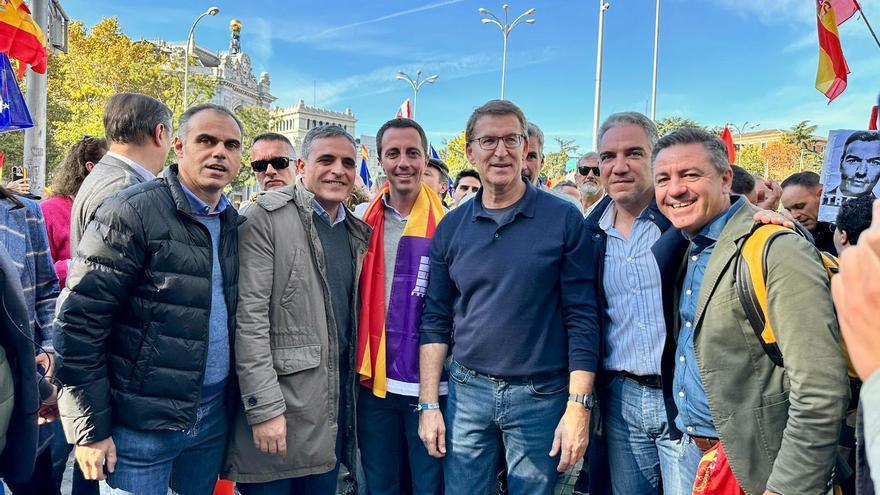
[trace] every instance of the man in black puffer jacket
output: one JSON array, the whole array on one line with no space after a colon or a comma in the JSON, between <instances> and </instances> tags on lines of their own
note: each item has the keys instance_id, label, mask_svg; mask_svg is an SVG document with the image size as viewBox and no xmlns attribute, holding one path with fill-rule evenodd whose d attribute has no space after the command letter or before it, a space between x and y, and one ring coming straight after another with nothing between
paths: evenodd
<instances>
[{"instance_id":1,"label":"man in black puffer jacket","mask_svg":"<svg viewBox=\"0 0 880 495\"><path fill-rule=\"evenodd\" d=\"M238 399L229 389L237 381L231 373L232 347L238 284L238 225L244 221L221 193L240 169L242 125L227 108L214 105L199 105L182 114L174 149L180 164L169 167L159 180L133 186L107 199L96 211L77 247L76 258L67 281L70 293L60 306L56 341L57 376L66 387L59 404L67 440L77 445L76 456L86 478L105 480L111 494L165 494L169 486L178 494L210 494L223 460L227 431L227 399Z\"/></svg>"}]
</instances>

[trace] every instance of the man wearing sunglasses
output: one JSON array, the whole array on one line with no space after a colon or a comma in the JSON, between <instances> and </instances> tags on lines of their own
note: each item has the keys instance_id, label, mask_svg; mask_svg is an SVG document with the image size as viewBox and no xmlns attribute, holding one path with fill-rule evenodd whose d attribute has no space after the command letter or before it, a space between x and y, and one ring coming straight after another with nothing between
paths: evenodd
<instances>
[{"instance_id":1,"label":"man wearing sunglasses","mask_svg":"<svg viewBox=\"0 0 880 495\"><path fill-rule=\"evenodd\" d=\"M254 139L251 151L251 167L259 184L261 191L274 190L280 189L295 182L295 174L291 166L295 164L295 150L290 141L283 135L271 132L258 135Z\"/></svg>"},{"instance_id":2,"label":"man wearing sunglasses","mask_svg":"<svg viewBox=\"0 0 880 495\"><path fill-rule=\"evenodd\" d=\"M581 193L581 202L584 212L585 217L589 215L594 207L604 197L605 192L600 180L599 155L597 152L589 152L581 157L577 165L577 173L575 176L575 181Z\"/></svg>"}]
</instances>

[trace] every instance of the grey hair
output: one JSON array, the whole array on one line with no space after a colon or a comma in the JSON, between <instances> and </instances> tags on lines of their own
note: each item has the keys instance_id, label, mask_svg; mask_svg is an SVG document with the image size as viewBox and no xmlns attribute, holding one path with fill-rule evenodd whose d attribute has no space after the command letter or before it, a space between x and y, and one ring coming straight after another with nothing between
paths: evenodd
<instances>
[{"instance_id":1,"label":"grey hair","mask_svg":"<svg viewBox=\"0 0 880 495\"><path fill-rule=\"evenodd\" d=\"M164 103L152 97L137 93L120 93L109 98L105 106L103 117L103 122L106 139L111 143L142 145L153 137L156 127L160 124L164 124L170 134L172 127L172 112Z\"/></svg>"},{"instance_id":2,"label":"grey hair","mask_svg":"<svg viewBox=\"0 0 880 495\"><path fill-rule=\"evenodd\" d=\"M680 145L701 144L705 150L712 164L720 174L730 170L730 165L728 159L728 153L726 144L718 137L704 130L693 127L684 127L676 130L666 135L660 139L654 147L652 155L652 165L656 160L657 155L663 150L672 146Z\"/></svg>"},{"instance_id":3,"label":"grey hair","mask_svg":"<svg viewBox=\"0 0 880 495\"><path fill-rule=\"evenodd\" d=\"M531 122L528 122L527 127L527 134L529 138L536 138L543 153L544 139L544 135L541 129L535 124Z\"/></svg>"},{"instance_id":4,"label":"grey hair","mask_svg":"<svg viewBox=\"0 0 880 495\"><path fill-rule=\"evenodd\" d=\"M301 158L307 159L311 150L312 142L317 139L329 138L334 137L341 136L349 141L356 153L357 146L354 138L339 125L331 124L324 125L312 128L306 135L303 140L301 147Z\"/></svg>"},{"instance_id":5,"label":"grey hair","mask_svg":"<svg viewBox=\"0 0 880 495\"><path fill-rule=\"evenodd\" d=\"M565 187L569 187L578 188L577 184L572 181L568 180L565 180L560 182L553 186L553 190L561 190Z\"/></svg>"},{"instance_id":6,"label":"grey hair","mask_svg":"<svg viewBox=\"0 0 880 495\"><path fill-rule=\"evenodd\" d=\"M178 137L181 141L185 141L189 122L194 115L204 111L212 111L226 115L233 119L242 135L244 134L244 128L242 123L236 115L231 110L224 106L210 103L204 103L189 108L180 116L178 124Z\"/></svg>"},{"instance_id":7,"label":"grey hair","mask_svg":"<svg viewBox=\"0 0 880 495\"><path fill-rule=\"evenodd\" d=\"M637 125L643 129L648 139L651 149L655 147L659 139L659 132L654 122L646 116L637 112L621 112L610 115L601 125L598 131L598 141L595 145L597 149L607 131L616 127L628 125Z\"/></svg>"},{"instance_id":8,"label":"grey hair","mask_svg":"<svg viewBox=\"0 0 880 495\"><path fill-rule=\"evenodd\" d=\"M594 160L598 161L599 159L599 153L594 151L590 151L592 152L588 152L583 155L578 159L578 163L584 160Z\"/></svg>"}]
</instances>

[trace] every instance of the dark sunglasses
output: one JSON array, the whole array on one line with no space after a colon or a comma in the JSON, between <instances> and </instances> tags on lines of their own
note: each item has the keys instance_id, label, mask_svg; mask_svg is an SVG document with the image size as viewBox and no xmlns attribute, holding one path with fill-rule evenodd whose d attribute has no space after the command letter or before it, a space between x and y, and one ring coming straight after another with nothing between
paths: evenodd
<instances>
[{"instance_id":1,"label":"dark sunglasses","mask_svg":"<svg viewBox=\"0 0 880 495\"><path fill-rule=\"evenodd\" d=\"M275 157L267 160L257 160L251 162L251 166L254 171L262 173L266 171L270 164L275 170L281 170L290 166L292 159L288 157Z\"/></svg>"},{"instance_id":2,"label":"dark sunglasses","mask_svg":"<svg viewBox=\"0 0 880 495\"><path fill-rule=\"evenodd\" d=\"M577 169L579 174L583 176L587 176L591 170L597 178L600 174L600 167L596 166L597 167L583 166L578 166Z\"/></svg>"}]
</instances>

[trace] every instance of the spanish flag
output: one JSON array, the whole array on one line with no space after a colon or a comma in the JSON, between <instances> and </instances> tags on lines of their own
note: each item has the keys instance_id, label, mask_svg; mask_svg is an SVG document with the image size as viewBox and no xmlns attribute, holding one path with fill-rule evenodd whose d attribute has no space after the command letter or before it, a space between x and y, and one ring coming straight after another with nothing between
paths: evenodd
<instances>
[{"instance_id":1,"label":"spanish flag","mask_svg":"<svg viewBox=\"0 0 880 495\"><path fill-rule=\"evenodd\" d=\"M45 74L47 69L48 52L46 38L39 26L36 24L23 0L0 0L0 53L4 53L20 61L19 70L19 77L23 76L26 66L30 65L35 72Z\"/></svg>"},{"instance_id":2,"label":"spanish flag","mask_svg":"<svg viewBox=\"0 0 880 495\"><path fill-rule=\"evenodd\" d=\"M829 103L845 90L847 83L847 75L849 71L841 46L837 27L839 23L832 0L817 0L817 21L819 52L819 60L815 86L818 90L827 96Z\"/></svg>"}]
</instances>

